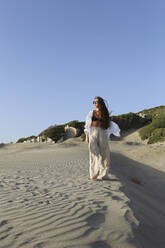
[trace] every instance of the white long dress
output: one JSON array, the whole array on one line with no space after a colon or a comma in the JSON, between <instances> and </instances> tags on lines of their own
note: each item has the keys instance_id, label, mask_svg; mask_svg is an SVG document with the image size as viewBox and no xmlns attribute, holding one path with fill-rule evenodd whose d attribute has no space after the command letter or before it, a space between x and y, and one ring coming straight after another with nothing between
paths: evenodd
<instances>
[{"instance_id":1,"label":"white long dress","mask_svg":"<svg viewBox=\"0 0 165 248\"><path fill-rule=\"evenodd\" d=\"M103 179L107 177L108 175L110 164L110 151L108 141L110 137L111 134L114 134L116 136L120 136L120 129L118 125L114 122L110 120L110 127L107 129L103 129L100 127L95 127L91 126L93 113L93 110L91 110L86 117L84 132L89 134L89 170L90 178L93 179L91 178Z\"/></svg>"}]
</instances>

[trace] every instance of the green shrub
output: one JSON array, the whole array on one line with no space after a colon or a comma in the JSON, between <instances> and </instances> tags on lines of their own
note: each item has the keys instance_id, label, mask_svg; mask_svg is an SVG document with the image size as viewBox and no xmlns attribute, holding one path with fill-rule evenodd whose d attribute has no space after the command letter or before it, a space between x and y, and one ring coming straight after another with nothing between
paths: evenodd
<instances>
[{"instance_id":1,"label":"green shrub","mask_svg":"<svg viewBox=\"0 0 165 248\"><path fill-rule=\"evenodd\" d=\"M150 123L151 123L152 119L148 117L147 118L143 118L138 115L134 113L130 112L130 113L117 116L111 116L110 119L118 124L121 130L125 130L134 129L140 128Z\"/></svg>"},{"instance_id":2,"label":"green shrub","mask_svg":"<svg viewBox=\"0 0 165 248\"><path fill-rule=\"evenodd\" d=\"M85 141L86 136L85 133L82 133L81 136L82 141Z\"/></svg>"},{"instance_id":3,"label":"green shrub","mask_svg":"<svg viewBox=\"0 0 165 248\"><path fill-rule=\"evenodd\" d=\"M40 137L41 135L45 137L45 138L49 137L50 138L56 142L62 137L65 137L65 132L64 125L58 125L51 128L52 127L50 127L39 134Z\"/></svg>"},{"instance_id":4,"label":"green shrub","mask_svg":"<svg viewBox=\"0 0 165 248\"><path fill-rule=\"evenodd\" d=\"M22 143L28 139L25 138L21 138L17 140L16 143Z\"/></svg>"},{"instance_id":5,"label":"green shrub","mask_svg":"<svg viewBox=\"0 0 165 248\"><path fill-rule=\"evenodd\" d=\"M23 143L25 141L33 139L31 138L36 138L38 137L33 135L25 138L22 138L18 139L16 143Z\"/></svg>"},{"instance_id":6,"label":"green shrub","mask_svg":"<svg viewBox=\"0 0 165 248\"><path fill-rule=\"evenodd\" d=\"M152 125L156 128L165 128L165 114L161 114L157 116L152 120Z\"/></svg>"},{"instance_id":7,"label":"green shrub","mask_svg":"<svg viewBox=\"0 0 165 248\"><path fill-rule=\"evenodd\" d=\"M69 126L79 129L79 132L77 136L82 136L80 135L84 132L84 128L85 122L73 121L70 122L65 124L65 127L68 123Z\"/></svg>"},{"instance_id":8,"label":"green shrub","mask_svg":"<svg viewBox=\"0 0 165 248\"><path fill-rule=\"evenodd\" d=\"M159 128L155 129L152 133L152 135L149 139L147 143L150 144L156 143L156 142L160 141L164 141L165 139L165 128Z\"/></svg>"},{"instance_id":9,"label":"green shrub","mask_svg":"<svg viewBox=\"0 0 165 248\"><path fill-rule=\"evenodd\" d=\"M139 132L141 139L144 140L148 138L152 135L152 131L153 132L155 128L152 124L152 123L140 129Z\"/></svg>"},{"instance_id":10,"label":"green shrub","mask_svg":"<svg viewBox=\"0 0 165 248\"><path fill-rule=\"evenodd\" d=\"M67 126L73 127L79 129L79 131L77 135L77 136L81 136L82 133L84 133L84 128L85 122L80 122L77 120L73 120L75 121L71 121L65 124L59 125L50 126L50 127L40 133L39 136L41 136L41 135L45 137L45 138L49 137L50 138L56 142L62 137L65 139L66 138L65 127L65 126L69 125Z\"/></svg>"},{"instance_id":11,"label":"green shrub","mask_svg":"<svg viewBox=\"0 0 165 248\"><path fill-rule=\"evenodd\" d=\"M165 140L165 113L163 113L158 115L157 115L153 117L152 122L152 123L146 126L141 129L140 129L139 133L142 140L149 139L147 143L149 144L156 143L156 142Z\"/></svg>"}]
</instances>

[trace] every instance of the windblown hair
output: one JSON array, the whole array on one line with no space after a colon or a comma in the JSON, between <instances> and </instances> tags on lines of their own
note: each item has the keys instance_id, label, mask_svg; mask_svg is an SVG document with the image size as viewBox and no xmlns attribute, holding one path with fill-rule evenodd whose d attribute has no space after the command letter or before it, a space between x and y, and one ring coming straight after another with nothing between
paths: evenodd
<instances>
[{"instance_id":1,"label":"windblown hair","mask_svg":"<svg viewBox=\"0 0 165 248\"><path fill-rule=\"evenodd\" d=\"M110 127L110 115L108 110L105 104L104 99L98 96L97 96L93 99L97 99L99 100L99 104L101 112L101 117L102 119L101 124L101 128L106 129Z\"/></svg>"}]
</instances>

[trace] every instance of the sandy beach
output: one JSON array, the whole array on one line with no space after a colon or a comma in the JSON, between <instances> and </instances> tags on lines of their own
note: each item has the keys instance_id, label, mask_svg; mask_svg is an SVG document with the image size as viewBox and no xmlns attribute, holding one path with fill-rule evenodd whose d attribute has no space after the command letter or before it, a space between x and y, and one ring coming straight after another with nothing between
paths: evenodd
<instances>
[{"instance_id":1,"label":"sandy beach","mask_svg":"<svg viewBox=\"0 0 165 248\"><path fill-rule=\"evenodd\" d=\"M109 141L111 153L111 165L109 173L109 180L101 182L93 182L89 180L89 175L88 170L89 164L88 155L88 145L79 138L72 138L62 143L50 144L45 143L41 144L24 143L1 145L0 152L0 248L17 248L21 247L34 248L129 248L137 247L152 248L165 248L165 234L164 236L165 225L165 143L159 143L152 145L147 145L139 140L137 132L133 132L119 141Z\"/></svg>"}]
</instances>

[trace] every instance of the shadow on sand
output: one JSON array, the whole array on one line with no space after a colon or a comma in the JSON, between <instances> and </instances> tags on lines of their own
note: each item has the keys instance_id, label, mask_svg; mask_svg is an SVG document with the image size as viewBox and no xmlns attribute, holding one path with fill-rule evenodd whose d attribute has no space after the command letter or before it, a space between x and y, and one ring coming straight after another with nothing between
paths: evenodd
<instances>
[{"instance_id":1,"label":"shadow on sand","mask_svg":"<svg viewBox=\"0 0 165 248\"><path fill-rule=\"evenodd\" d=\"M121 180L122 185L124 186L120 188L131 201L129 205L132 209L136 218L140 221L139 227L137 229L134 234L136 239L138 240L142 247L147 248L165 248L165 184L165 173L155 169L150 166L131 159L118 153L111 152L111 162L110 173L114 174ZM131 178L137 178L142 184L136 184Z\"/></svg>"}]
</instances>

